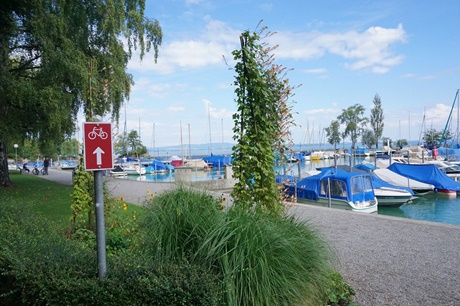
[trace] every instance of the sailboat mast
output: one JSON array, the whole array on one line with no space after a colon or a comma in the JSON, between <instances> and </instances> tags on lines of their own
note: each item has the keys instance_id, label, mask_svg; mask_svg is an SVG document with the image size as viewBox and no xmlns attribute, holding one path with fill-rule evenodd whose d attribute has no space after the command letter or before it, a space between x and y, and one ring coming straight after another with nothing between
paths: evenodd
<instances>
[{"instance_id":1,"label":"sailboat mast","mask_svg":"<svg viewBox=\"0 0 460 306\"><path fill-rule=\"evenodd\" d=\"M457 90L451 110L449 114L449 116L444 129L440 143L440 145L442 145L444 141L444 146L445 144L445 139L448 127L450 122L453 109L455 105L455 103L459 94L459 90Z\"/></svg>"},{"instance_id":2,"label":"sailboat mast","mask_svg":"<svg viewBox=\"0 0 460 306\"><path fill-rule=\"evenodd\" d=\"M181 150L182 164L183 166L184 160L184 154L183 145L182 130L182 124L180 120L180 136Z\"/></svg>"},{"instance_id":3,"label":"sailboat mast","mask_svg":"<svg viewBox=\"0 0 460 306\"><path fill-rule=\"evenodd\" d=\"M222 137L222 156L224 156L224 132L223 123L223 119L221 119L221 123Z\"/></svg>"},{"instance_id":4,"label":"sailboat mast","mask_svg":"<svg viewBox=\"0 0 460 306\"><path fill-rule=\"evenodd\" d=\"M152 156L155 157L155 123L153 123L153 139L152 144L153 152Z\"/></svg>"},{"instance_id":5,"label":"sailboat mast","mask_svg":"<svg viewBox=\"0 0 460 306\"><path fill-rule=\"evenodd\" d=\"M211 133L211 129L210 112L210 103L208 100L208 118L209 134L209 151L211 151L207 153L211 154L212 152L212 146Z\"/></svg>"},{"instance_id":6,"label":"sailboat mast","mask_svg":"<svg viewBox=\"0 0 460 306\"><path fill-rule=\"evenodd\" d=\"M191 148L190 133L190 124L188 124L188 140L189 150L188 154L190 160L191 158Z\"/></svg>"}]
</instances>

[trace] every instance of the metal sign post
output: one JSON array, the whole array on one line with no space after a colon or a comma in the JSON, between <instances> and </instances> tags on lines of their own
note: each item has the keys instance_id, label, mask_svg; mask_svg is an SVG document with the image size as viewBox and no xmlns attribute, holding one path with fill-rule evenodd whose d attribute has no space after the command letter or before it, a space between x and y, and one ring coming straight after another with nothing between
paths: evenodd
<instances>
[{"instance_id":1,"label":"metal sign post","mask_svg":"<svg viewBox=\"0 0 460 306\"><path fill-rule=\"evenodd\" d=\"M85 170L90 171L94 171L95 210L96 218L97 257L98 259L98 278L105 278L106 274L106 246L104 220L104 205L103 182L103 170L108 170L113 169L113 153L112 132L111 123L91 122L85 122L83 127L84 135L84 156Z\"/></svg>"}]
</instances>

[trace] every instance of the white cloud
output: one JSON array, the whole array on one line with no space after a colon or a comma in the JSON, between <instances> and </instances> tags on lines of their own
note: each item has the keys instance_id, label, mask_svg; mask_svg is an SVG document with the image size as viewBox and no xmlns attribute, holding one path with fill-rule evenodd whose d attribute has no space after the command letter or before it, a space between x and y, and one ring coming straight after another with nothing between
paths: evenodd
<instances>
[{"instance_id":1,"label":"white cloud","mask_svg":"<svg viewBox=\"0 0 460 306\"><path fill-rule=\"evenodd\" d=\"M306 73L313 74L322 74L327 73L327 70L323 68L317 68L315 69L310 69L302 70Z\"/></svg>"},{"instance_id":2,"label":"white cloud","mask_svg":"<svg viewBox=\"0 0 460 306\"><path fill-rule=\"evenodd\" d=\"M167 108L168 111L173 112L184 112L186 110L185 107L177 106L171 106Z\"/></svg>"},{"instance_id":3,"label":"white cloud","mask_svg":"<svg viewBox=\"0 0 460 306\"><path fill-rule=\"evenodd\" d=\"M203 98L203 102L205 109L206 116L208 116L214 119L232 118L234 112L228 110L224 108L220 109L215 108L211 106L213 104L208 100Z\"/></svg>"},{"instance_id":4,"label":"white cloud","mask_svg":"<svg viewBox=\"0 0 460 306\"><path fill-rule=\"evenodd\" d=\"M396 28L371 27L362 33L354 30L341 33L301 32L297 33L289 32L279 32L267 39L272 46L280 45L275 51L277 58L287 58L305 61L323 57L327 54L334 54L350 61L343 65L350 70L357 70L368 69L374 73L380 74L385 73L392 67L398 65L403 61L404 56L391 53L391 47L396 44L406 42L407 34L400 23ZM228 59L232 59L231 52L238 47L238 38L241 32L220 21L205 17L206 24L204 30L189 39L170 41L165 41L160 49L158 64L154 63L153 54L147 54L142 63L138 60L130 60L129 69L140 71L150 71L168 75L179 69L194 69L212 65L223 64L223 55Z\"/></svg>"},{"instance_id":5,"label":"white cloud","mask_svg":"<svg viewBox=\"0 0 460 306\"><path fill-rule=\"evenodd\" d=\"M369 68L372 72L381 74L386 72L392 67L399 64L403 61L404 57L400 55L392 55L390 48L391 46L398 43L403 43L407 40L406 33L400 23L397 28L393 28L372 27L361 33L356 31L350 31L342 33L322 33L318 32L304 33L299 33L281 32L273 36L273 41L280 46L276 52L278 57L285 58L291 58L299 60L308 60L321 57L327 53L334 54L353 61L344 65L349 69L356 70Z\"/></svg>"}]
</instances>

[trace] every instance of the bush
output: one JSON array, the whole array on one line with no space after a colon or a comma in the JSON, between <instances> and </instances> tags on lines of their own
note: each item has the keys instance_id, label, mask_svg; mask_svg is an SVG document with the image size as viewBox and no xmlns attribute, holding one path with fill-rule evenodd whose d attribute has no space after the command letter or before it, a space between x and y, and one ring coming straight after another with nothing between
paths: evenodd
<instances>
[{"instance_id":1,"label":"bush","mask_svg":"<svg viewBox=\"0 0 460 306\"><path fill-rule=\"evenodd\" d=\"M170 261L186 259L193 264L214 270L216 274L224 276L225 288L225 301L227 305L320 305L326 302L326 286L329 281L328 274L330 264L328 247L324 242L307 224L292 217L269 214L233 208L226 212L219 209L219 203L206 193L186 189L181 187L155 198L143 222L147 234L144 238L147 252L154 258L160 258Z\"/></svg>"},{"instance_id":2,"label":"bush","mask_svg":"<svg viewBox=\"0 0 460 306\"><path fill-rule=\"evenodd\" d=\"M97 278L97 253L82 243L68 240L53 231L46 220L39 216L31 215L26 206L18 203L3 203L0 207L0 302L13 305L219 305L221 293L221 282L207 271L186 262L166 263L157 261L140 256L138 252L124 252L122 256L110 256L107 261L107 277L101 280Z\"/></svg>"}]
</instances>

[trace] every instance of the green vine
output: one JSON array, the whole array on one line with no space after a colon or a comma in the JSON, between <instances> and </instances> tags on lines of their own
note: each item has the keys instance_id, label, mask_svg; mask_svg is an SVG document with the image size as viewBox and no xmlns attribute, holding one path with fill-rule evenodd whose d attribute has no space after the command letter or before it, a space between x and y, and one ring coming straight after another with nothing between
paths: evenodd
<instances>
[{"instance_id":1,"label":"green vine","mask_svg":"<svg viewBox=\"0 0 460 306\"><path fill-rule=\"evenodd\" d=\"M94 230L94 209L95 205L94 200L94 180L93 173L85 171L83 155L80 155L80 162L76 168L75 167L73 182L74 189L71 195L71 204L72 214L70 232L73 233L79 226L77 222L85 223L84 215L86 214L87 218L86 223L86 228L89 230Z\"/></svg>"},{"instance_id":2,"label":"green vine","mask_svg":"<svg viewBox=\"0 0 460 306\"><path fill-rule=\"evenodd\" d=\"M289 128L293 123L291 112L292 107L288 105L288 100L292 95L292 88L285 77L286 71L282 66L274 64L274 58L271 52L275 49L259 43L260 37L258 33L250 33L246 31L240 35L241 49L233 51L234 58L237 62L235 69L236 75L234 83L236 87L235 92L237 97L236 101L238 106L237 111L233 116L235 124L234 129L234 139L237 143L233 148L233 163L234 177L237 181L232 193L235 204L248 208L255 207L266 211L279 212L282 207L281 198L276 184L274 168L275 155L285 152L286 148L291 144ZM261 33L267 28L263 28Z\"/></svg>"}]
</instances>

